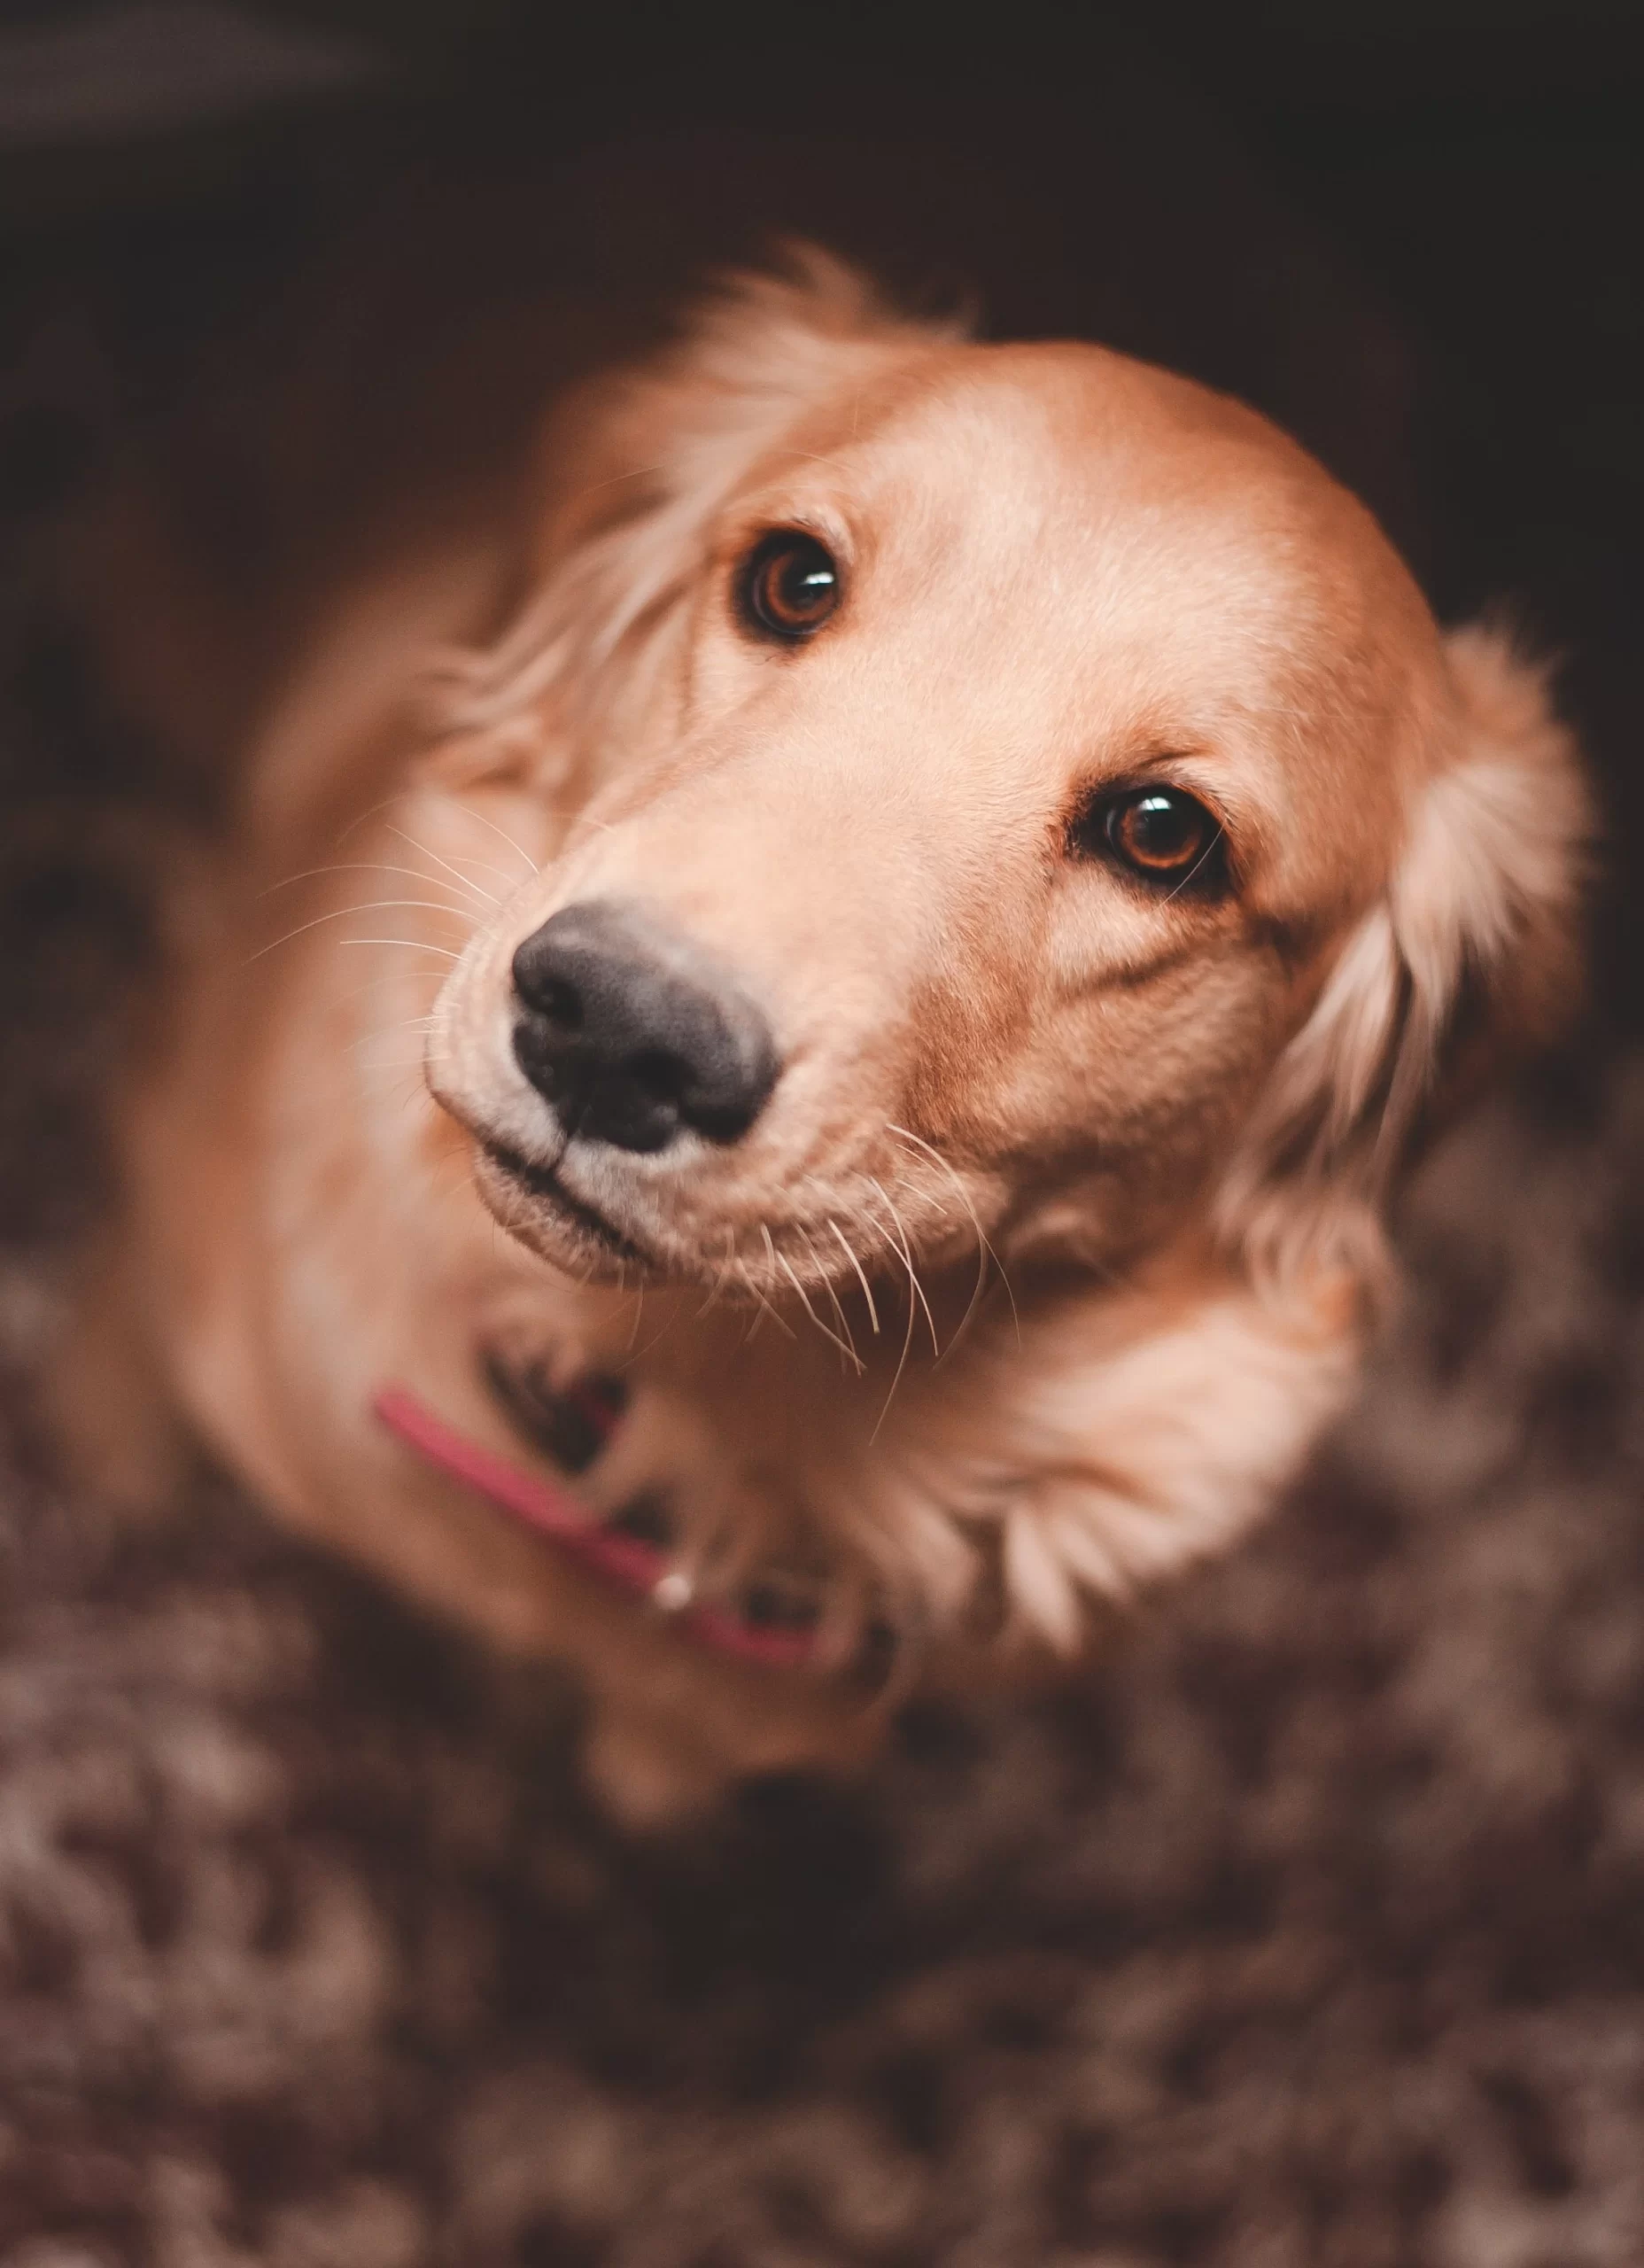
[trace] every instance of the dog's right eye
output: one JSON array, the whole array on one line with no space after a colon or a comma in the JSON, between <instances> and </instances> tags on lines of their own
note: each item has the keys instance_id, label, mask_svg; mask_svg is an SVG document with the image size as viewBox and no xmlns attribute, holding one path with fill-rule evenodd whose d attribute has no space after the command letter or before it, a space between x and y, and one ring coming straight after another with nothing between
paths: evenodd
<instances>
[{"instance_id":1,"label":"dog's right eye","mask_svg":"<svg viewBox=\"0 0 1644 2268\"><path fill-rule=\"evenodd\" d=\"M801 530L775 530L762 537L744 557L737 579L738 604L745 625L761 636L791 643L808 640L833 616L840 602L841 580L837 563L822 542Z\"/></svg>"},{"instance_id":2,"label":"dog's right eye","mask_svg":"<svg viewBox=\"0 0 1644 2268\"><path fill-rule=\"evenodd\" d=\"M1168 885L1173 897L1190 886L1202 893L1218 893L1227 882L1226 843L1221 825L1198 798L1171 785L1157 783L1129 788L1098 799L1081 813L1069 829L1069 846L1080 856L1105 855L1127 872L1151 885Z\"/></svg>"}]
</instances>

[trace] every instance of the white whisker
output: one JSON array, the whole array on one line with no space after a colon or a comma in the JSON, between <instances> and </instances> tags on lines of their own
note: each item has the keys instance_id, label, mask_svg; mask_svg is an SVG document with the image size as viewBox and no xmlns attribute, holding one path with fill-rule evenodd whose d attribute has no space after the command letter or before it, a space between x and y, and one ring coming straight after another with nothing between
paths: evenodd
<instances>
[{"instance_id":1,"label":"white whisker","mask_svg":"<svg viewBox=\"0 0 1644 2268\"><path fill-rule=\"evenodd\" d=\"M893 1254L903 1259L909 1273L910 1287L907 1320L903 1344L890 1386L870 1438L870 1445L876 1441L891 1407L910 1358L918 1311L913 1293L915 1281L908 1255L899 1249L890 1233L877 1222L866 1216L869 1226L877 1231Z\"/></svg>"},{"instance_id":2,"label":"white whisker","mask_svg":"<svg viewBox=\"0 0 1644 2268\"><path fill-rule=\"evenodd\" d=\"M876 1308L867 1276L854 1249L845 1238L837 1223L830 1218L828 1226L841 1245L852 1266L862 1286L868 1309L872 1329L874 1335L880 1335L880 1324Z\"/></svg>"},{"instance_id":3,"label":"white whisker","mask_svg":"<svg viewBox=\"0 0 1644 2268\"><path fill-rule=\"evenodd\" d=\"M496 897L461 874L450 862L404 829L391 822L388 830L429 858L452 875L461 888L492 905L500 904Z\"/></svg>"},{"instance_id":4,"label":"white whisker","mask_svg":"<svg viewBox=\"0 0 1644 2268\"><path fill-rule=\"evenodd\" d=\"M462 958L461 953L427 944L418 941L398 938L376 937L354 937L337 940L340 944L396 947L409 951L431 952L454 961L460 961Z\"/></svg>"},{"instance_id":5,"label":"white whisker","mask_svg":"<svg viewBox=\"0 0 1644 2268\"><path fill-rule=\"evenodd\" d=\"M853 1348L846 1341L822 1322L817 1314L790 1263L777 1251L768 1226L762 1223L762 1234L773 1263L783 1270L793 1285L808 1317L818 1332L838 1348L840 1351L861 1371L862 1365Z\"/></svg>"},{"instance_id":6,"label":"white whisker","mask_svg":"<svg viewBox=\"0 0 1644 2268\"><path fill-rule=\"evenodd\" d=\"M1223 840L1224 829L1218 825L1209 843L1175 887L1168 892L1163 902L1168 905L1189 886Z\"/></svg>"},{"instance_id":7,"label":"white whisker","mask_svg":"<svg viewBox=\"0 0 1644 2268\"><path fill-rule=\"evenodd\" d=\"M985 1291L989 1261L996 1268L1015 1317L1017 1313L1015 1299L1005 1270L982 1229L973 1201L956 1169L933 1146L903 1127L887 1122L887 1130L927 1154L946 1173L954 1184L972 1222L978 1246L978 1279L965 1311L948 1346L950 1355L969 1325ZM1020 1318L1018 1315L1016 1327L1020 1344Z\"/></svg>"},{"instance_id":8,"label":"white whisker","mask_svg":"<svg viewBox=\"0 0 1644 2268\"><path fill-rule=\"evenodd\" d=\"M469 804L463 804L461 808L466 818L476 820L500 837L523 862L533 877L540 874L540 868L519 843L504 828L485 815L474 810Z\"/></svg>"},{"instance_id":9,"label":"white whisker","mask_svg":"<svg viewBox=\"0 0 1644 2268\"><path fill-rule=\"evenodd\" d=\"M911 1293L916 1296L924 1310L931 1336L934 1358L939 1360L942 1351L933 1314L913 1262L910 1241L905 1226L888 1193L876 1178L870 1176L869 1180L887 1205L900 1239L899 1250L908 1273Z\"/></svg>"},{"instance_id":10,"label":"white whisker","mask_svg":"<svg viewBox=\"0 0 1644 2268\"><path fill-rule=\"evenodd\" d=\"M333 847L340 849L352 835L373 817L403 801L405 793L404 789L398 789L359 812L342 827L334 840Z\"/></svg>"},{"instance_id":11,"label":"white whisker","mask_svg":"<svg viewBox=\"0 0 1644 2268\"><path fill-rule=\"evenodd\" d=\"M854 1333L830 1275L818 1260L814 1242L808 1231L801 1229L798 1232L803 1236L818 1279L833 1308L841 1332L849 1342L850 1355L860 1374L863 1364L855 1345Z\"/></svg>"},{"instance_id":12,"label":"white whisker","mask_svg":"<svg viewBox=\"0 0 1644 2268\"><path fill-rule=\"evenodd\" d=\"M387 900L367 902L330 911L297 926L249 956L244 965L248 967L271 951L326 922L370 911L413 909L435 911L449 918L458 918L459 910L454 906L432 901L415 900ZM460 958L460 954L452 954L450 958Z\"/></svg>"},{"instance_id":13,"label":"white whisker","mask_svg":"<svg viewBox=\"0 0 1644 2268\"><path fill-rule=\"evenodd\" d=\"M906 1367L911 1352L917 1311L911 1294L908 1305L908 1320L903 1345L888 1392L869 1439L870 1447L876 1441L891 1406Z\"/></svg>"},{"instance_id":14,"label":"white whisker","mask_svg":"<svg viewBox=\"0 0 1644 2268\"><path fill-rule=\"evenodd\" d=\"M708 1298L697 1313L696 1320L701 1321L708 1316L721 1297L735 1261L735 1231L727 1226L725 1232L725 1258L709 1293Z\"/></svg>"},{"instance_id":15,"label":"white whisker","mask_svg":"<svg viewBox=\"0 0 1644 2268\"><path fill-rule=\"evenodd\" d=\"M306 880L347 873L364 872L399 875L415 880L425 885L449 889L453 885L421 870L384 861L347 861L299 871L284 877L257 894L260 898L267 897ZM466 915L470 912L465 904L461 909Z\"/></svg>"},{"instance_id":16,"label":"white whisker","mask_svg":"<svg viewBox=\"0 0 1644 2268\"><path fill-rule=\"evenodd\" d=\"M761 1290L754 1276L745 1262L738 1262L737 1271L758 1306L760 1313L753 1327L756 1331L759 1322L766 1315L791 1340L796 1340L796 1334L787 1322L775 1309ZM754 1334L750 1329L749 1339Z\"/></svg>"}]
</instances>

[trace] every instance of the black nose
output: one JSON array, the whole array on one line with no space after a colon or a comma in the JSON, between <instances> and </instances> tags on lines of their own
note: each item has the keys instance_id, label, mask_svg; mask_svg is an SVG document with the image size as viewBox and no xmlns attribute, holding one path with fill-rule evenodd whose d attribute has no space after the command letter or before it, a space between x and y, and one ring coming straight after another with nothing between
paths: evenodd
<instances>
[{"instance_id":1,"label":"black nose","mask_svg":"<svg viewBox=\"0 0 1644 2268\"><path fill-rule=\"evenodd\" d=\"M520 1008L513 1036L515 1056L531 1084L552 1103L569 1133L634 1152L660 1152L687 1129L724 1145L744 1135L769 1096L779 1068L770 1027L733 981L715 970L689 944L617 902L593 900L564 907L524 940L513 956L512 973Z\"/></svg>"}]
</instances>

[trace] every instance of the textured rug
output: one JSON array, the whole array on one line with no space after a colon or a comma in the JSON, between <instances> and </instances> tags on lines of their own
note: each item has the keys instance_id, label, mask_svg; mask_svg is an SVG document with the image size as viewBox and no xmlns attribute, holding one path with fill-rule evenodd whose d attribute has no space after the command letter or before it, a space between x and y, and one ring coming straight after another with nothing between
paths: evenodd
<instances>
[{"instance_id":1,"label":"textured rug","mask_svg":"<svg viewBox=\"0 0 1644 2268\"><path fill-rule=\"evenodd\" d=\"M911 1713L880 1771L854 1791L772 1783L685 1839L626 1842L589 1813L569 1769L573 1704L547 1675L509 1672L279 1537L225 1487L205 1480L173 1528L122 1534L52 1490L17 1425L3 1481L4 1614L0 1636L0 2236L3 2268L798 2268L858 2261L885 2267L1625 2268L1644 2257L1644 1410L1643 1065L1551 1069L1455 1136L1424 1174L1405 1229L1415 1285L1362 1402L1281 1514L1250 1547L1149 1606L1110 1658L1055 1702ZM19 1264L4 1279L12 1338L33 1336L41 1275Z\"/></svg>"}]
</instances>

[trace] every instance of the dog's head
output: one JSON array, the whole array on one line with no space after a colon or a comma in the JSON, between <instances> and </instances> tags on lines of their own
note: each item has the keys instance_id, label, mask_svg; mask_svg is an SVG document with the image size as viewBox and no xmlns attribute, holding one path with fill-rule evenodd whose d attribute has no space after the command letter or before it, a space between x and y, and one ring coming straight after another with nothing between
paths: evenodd
<instances>
[{"instance_id":1,"label":"dog's head","mask_svg":"<svg viewBox=\"0 0 1644 2268\"><path fill-rule=\"evenodd\" d=\"M506 1225L562 1265L795 1290L977 1249L1108 1270L1169 1238L1211 1236L1283 1270L1371 1250L1380 1185L1460 1045L1540 1023L1570 982L1570 918L1585 807L1572 754L1532 675L1486 636L1446 640L1369 514L1257 415L1190 383L1086 345L983 346L888 317L847 273L813 258L793 280L736 286L659 362L570 405L550 442L555 498L518 625L471 670L438 770L466 796L508 792L566 815L550 861L472 939L442 993L430 1071L440 1101L476 1138L482 1189Z\"/></svg>"}]
</instances>

